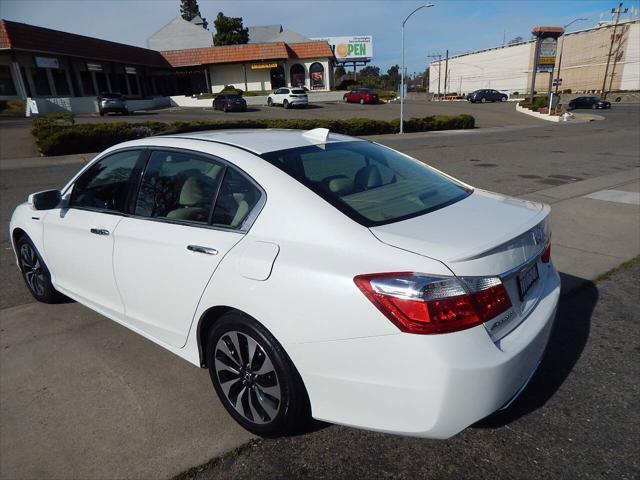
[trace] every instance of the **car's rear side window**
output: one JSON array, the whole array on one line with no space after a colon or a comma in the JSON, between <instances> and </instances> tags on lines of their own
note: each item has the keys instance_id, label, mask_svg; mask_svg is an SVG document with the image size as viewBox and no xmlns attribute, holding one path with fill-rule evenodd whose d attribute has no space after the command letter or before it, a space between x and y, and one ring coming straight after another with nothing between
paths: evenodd
<instances>
[{"instance_id":1,"label":"car's rear side window","mask_svg":"<svg viewBox=\"0 0 640 480\"><path fill-rule=\"evenodd\" d=\"M365 226L375 226L402 220L430 212L460 200L471 193L468 188L420 162L385 147L364 141L330 143L322 145L296 148L262 154L263 158L301 182L344 213Z\"/></svg>"}]
</instances>

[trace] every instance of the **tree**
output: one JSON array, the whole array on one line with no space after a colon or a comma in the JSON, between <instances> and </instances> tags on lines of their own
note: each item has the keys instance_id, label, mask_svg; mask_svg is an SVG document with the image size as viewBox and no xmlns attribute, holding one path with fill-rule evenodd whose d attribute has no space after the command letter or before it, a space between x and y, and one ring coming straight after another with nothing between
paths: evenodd
<instances>
[{"instance_id":1,"label":"tree","mask_svg":"<svg viewBox=\"0 0 640 480\"><path fill-rule=\"evenodd\" d=\"M393 65L387 72L388 78L387 82L388 88L396 90L400 82L400 74L398 65Z\"/></svg>"},{"instance_id":2,"label":"tree","mask_svg":"<svg viewBox=\"0 0 640 480\"><path fill-rule=\"evenodd\" d=\"M508 42L509 45L511 45L523 42L523 37L519 36L515 37Z\"/></svg>"},{"instance_id":3,"label":"tree","mask_svg":"<svg viewBox=\"0 0 640 480\"><path fill-rule=\"evenodd\" d=\"M227 17L221 12L219 12L215 21L214 22L216 33L214 36L214 45L217 46L228 45L245 44L249 41L248 28L243 28L243 22L242 17Z\"/></svg>"},{"instance_id":4,"label":"tree","mask_svg":"<svg viewBox=\"0 0 640 480\"><path fill-rule=\"evenodd\" d=\"M379 77L380 75L380 68L375 66L365 66L365 67L361 69L359 73L361 75L359 76L375 77Z\"/></svg>"},{"instance_id":5,"label":"tree","mask_svg":"<svg viewBox=\"0 0 640 480\"><path fill-rule=\"evenodd\" d=\"M181 0L180 12L183 19L190 21L197 16L200 16L203 21L202 27L206 29L209 26L205 18L203 18L200 12L197 0Z\"/></svg>"},{"instance_id":6,"label":"tree","mask_svg":"<svg viewBox=\"0 0 640 480\"><path fill-rule=\"evenodd\" d=\"M337 79L345 75L346 73L345 67L341 65L337 65L335 69L335 78Z\"/></svg>"}]
</instances>

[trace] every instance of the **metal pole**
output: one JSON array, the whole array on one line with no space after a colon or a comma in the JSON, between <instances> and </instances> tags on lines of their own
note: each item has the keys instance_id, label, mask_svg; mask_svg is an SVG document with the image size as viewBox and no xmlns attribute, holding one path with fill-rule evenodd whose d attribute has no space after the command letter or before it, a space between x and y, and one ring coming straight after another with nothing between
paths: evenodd
<instances>
[{"instance_id":1,"label":"metal pole","mask_svg":"<svg viewBox=\"0 0 640 480\"><path fill-rule=\"evenodd\" d=\"M566 29L574 23L580 21L587 21L587 18L579 18L572 21L565 25L563 29L564 31L562 37L562 42L560 48L558 63L558 68L557 72L555 92L557 95L559 86L561 69L563 52L565 33L566 35Z\"/></svg>"},{"instance_id":2,"label":"metal pole","mask_svg":"<svg viewBox=\"0 0 640 480\"><path fill-rule=\"evenodd\" d=\"M404 133L403 128L404 92L404 32L404 28L405 22L402 22L401 34L402 36L401 47L402 45L401 60L402 65L401 68L401 78L400 99L400 120L399 133L402 134Z\"/></svg>"},{"instance_id":3,"label":"metal pole","mask_svg":"<svg viewBox=\"0 0 640 480\"><path fill-rule=\"evenodd\" d=\"M444 94L446 100L447 90L448 70L448 49L446 50L445 61L445 67L444 86Z\"/></svg>"},{"instance_id":4,"label":"metal pole","mask_svg":"<svg viewBox=\"0 0 640 480\"><path fill-rule=\"evenodd\" d=\"M410 17L420 9L435 6L431 3L420 6L411 12L403 21L401 27L401 33L402 37L401 48L402 49L401 56L401 61L402 65L401 70L401 83L400 102L401 106L400 111L400 120L399 133L402 134L404 133L403 127L404 95L404 72L405 68L404 61L404 28L405 24Z\"/></svg>"},{"instance_id":5,"label":"metal pole","mask_svg":"<svg viewBox=\"0 0 640 480\"><path fill-rule=\"evenodd\" d=\"M440 100L441 90L441 55L439 55L438 68L438 100Z\"/></svg>"}]
</instances>

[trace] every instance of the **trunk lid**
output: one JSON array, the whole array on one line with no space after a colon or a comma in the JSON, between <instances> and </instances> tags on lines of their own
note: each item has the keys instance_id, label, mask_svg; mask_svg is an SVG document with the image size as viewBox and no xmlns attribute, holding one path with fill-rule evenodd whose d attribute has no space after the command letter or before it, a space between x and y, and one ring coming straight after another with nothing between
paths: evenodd
<instances>
[{"instance_id":1,"label":"trunk lid","mask_svg":"<svg viewBox=\"0 0 640 480\"><path fill-rule=\"evenodd\" d=\"M444 262L457 276L498 275L514 269L541 252L548 234L545 218L550 210L548 206L476 189L472 194L460 201L441 209L411 219L371 228L372 233L383 243Z\"/></svg>"}]
</instances>

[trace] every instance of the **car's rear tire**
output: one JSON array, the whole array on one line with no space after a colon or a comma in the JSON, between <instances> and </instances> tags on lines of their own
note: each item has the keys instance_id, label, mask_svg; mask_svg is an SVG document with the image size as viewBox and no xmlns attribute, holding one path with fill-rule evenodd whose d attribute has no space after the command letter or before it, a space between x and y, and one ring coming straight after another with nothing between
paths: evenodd
<instances>
[{"instance_id":1,"label":"car's rear tire","mask_svg":"<svg viewBox=\"0 0 640 480\"><path fill-rule=\"evenodd\" d=\"M343 102L348 103L348 98L345 94L343 97Z\"/></svg>"},{"instance_id":2,"label":"car's rear tire","mask_svg":"<svg viewBox=\"0 0 640 480\"><path fill-rule=\"evenodd\" d=\"M361 98L359 102L361 105L364 105L365 102L364 99Z\"/></svg>"},{"instance_id":3,"label":"car's rear tire","mask_svg":"<svg viewBox=\"0 0 640 480\"><path fill-rule=\"evenodd\" d=\"M284 109L288 109L290 105L288 101L288 100L285 99L283 102L283 107Z\"/></svg>"},{"instance_id":4,"label":"car's rear tire","mask_svg":"<svg viewBox=\"0 0 640 480\"><path fill-rule=\"evenodd\" d=\"M595 109L593 110L597 109L597 105L596 104L592 104L591 107L591 109Z\"/></svg>"},{"instance_id":5,"label":"car's rear tire","mask_svg":"<svg viewBox=\"0 0 640 480\"><path fill-rule=\"evenodd\" d=\"M63 301L66 298L53 287L49 271L37 250L29 238L25 235L21 235L16 241L16 249L18 256L18 262L24 281L32 296L39 302L51 304Z\"/></svg>"},{"instance_id":6,"label":"car's rear tire","mask_svg":"<svg viewBox=\"0 0 640 480\"><path fill-rule=\"evenodd\" d=\"M268 98L267 103L267 104L270 108L273 104L273 102L271 98Z\"/></svg>"},{"instance_id":7,"label":"car's rear tire","mask_svg":"<svg viewBox=\"0 0 640 480\"><path fill-rule=\"evenodd\" d=\"M239 311L231 311L219 318L209 333L207 347L207 362L214 389L229 414L243 427L253 433L265 437L273 437L291 434L304 429L310 419L310 410L308 397L300 376L282 347L266 328L249 316Z\"/></svg>"},{"instance_id":8,"label":"car's rear tire","mask_svg":"<svg viewBox=\"0 0 640 480\"><path fill-rule=\"evenodd\" d=\"M224 105L222 109L224 113L227 113L228 109L226 105Z\"/></svg>"}]
</instances>

